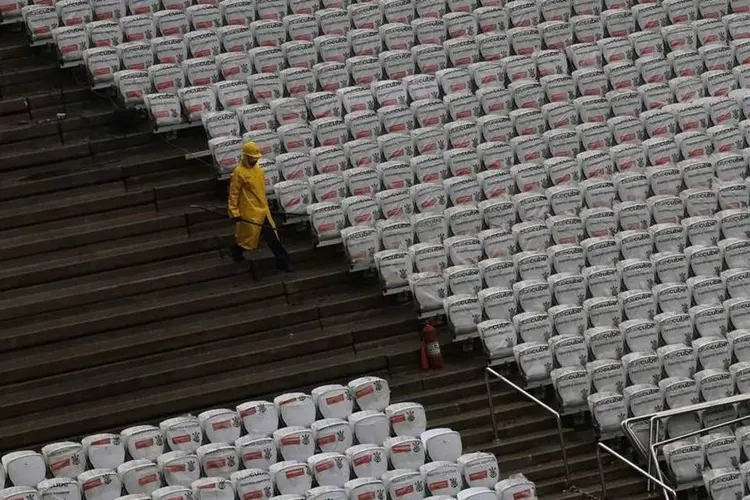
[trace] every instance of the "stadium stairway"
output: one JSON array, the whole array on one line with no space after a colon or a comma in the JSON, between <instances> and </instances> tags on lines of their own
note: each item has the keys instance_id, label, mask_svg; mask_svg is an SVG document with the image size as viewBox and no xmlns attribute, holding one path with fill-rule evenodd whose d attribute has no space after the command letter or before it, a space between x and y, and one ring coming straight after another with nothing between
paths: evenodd
<instances>
[{"instance_id":1,"label":"stadium stairway","mask_svg":"<svg viewBox=\"0 0 750 500\"><path fill-rule=\"evenodd\" d=\"M465 450L496 452L503 473L522 472L536 482L542 499L573 500L599 494L593 432L566 428L567 448L575 491L566 491L555 421L518 395L495 384L494 401L499 433L494 441L483 377L484 356L444 344L446 367L437 372L419 373L418 321L411 308L381 296L377 282L350 273L335 248L313 249L307 233L283 232L297 269L292 275L275 273L269 252L257 251L248 265L235 265L220 251L231 241L231 225L190 205L221 203L220 190L207 163L185 160L185 153L202 149L206 141L201 132L170 143L154 136L145 124L123 123L109 99L93 94L83 83L57 69L51 55L29 48L20 33L0 32L0 416L0 452L39 446L52 441L164 419L169 416L266 397L332 382L345 382L363 373L389 378L393 401L417 400L427 408L429 427L449 427L462 432ZM609 498L636 500L646 498L642 481L620 465L606 462Z\"/></svg>"}]
</instances>

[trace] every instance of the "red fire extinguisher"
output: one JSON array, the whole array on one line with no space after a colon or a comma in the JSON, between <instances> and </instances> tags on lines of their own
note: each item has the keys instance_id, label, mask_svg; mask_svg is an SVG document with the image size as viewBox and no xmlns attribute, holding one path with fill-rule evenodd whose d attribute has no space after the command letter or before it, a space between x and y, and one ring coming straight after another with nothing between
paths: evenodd
<instances>
[{"instance_id":1,"label":"red fire extinguisher","mask_svg":"<svg viewBox=\"0 0 750 500\"><path fill-rule=\"evenodd\" d=\"M429 371L430 367L427 353L426 345L423 337L421 341L420 352L420 371L423 372Z\"/></svg>"},{"instance_id":2,"label":"red fire extinguisher","mask_svg":"<svg viewBox=\"0 0 750 500\"><path fill-rule=\"evenodd\" d=\"M439 369L443 368L443 361L437 331L431 324L427 323L424 327L422 332L423 342L425 346L428 361L431 369Z\"/></svg>"}]
</instances>

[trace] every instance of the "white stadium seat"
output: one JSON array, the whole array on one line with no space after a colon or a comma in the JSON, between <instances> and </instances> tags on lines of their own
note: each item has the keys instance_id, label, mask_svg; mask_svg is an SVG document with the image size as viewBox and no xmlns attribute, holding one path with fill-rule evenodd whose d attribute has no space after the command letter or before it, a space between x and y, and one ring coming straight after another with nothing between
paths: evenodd
<instances>
[{"instance_id":1,"label":"white stadium seat","mask_svg":"<svg viewBox=\"0 0 750 500\"><path fill-rule=\"evenodd\" d=\"M189 499L192 495L192 491L190 487L180 486L166 486L153 491L149 498L156 500L165 500L166 498Z\"/></svg>"},{"instance_id":2,"label":"white stadium seat","mask_svg":"<svg viewBox=\"0 0 750 500\"><path fill-rule=\"evenodd\" d=\"M60 477L52 479L44 480L37 484L36 488L42 500L51 500L56 498L63 500L81 500L81 490L79 485L75 478ZM144 500L142 497L140 500Z\"/></svg>"},{"instance_id":3,"label":"white stadium seat","mask_svg":"<svg viewBox=\"0 0 750 500\"><path fill-rule=\"evenodd\" d=\"M108 469L91 469L81 473L78 477L78 482L81 489L86 500L113 500L121 495L122 489L122 483L118 475L115 471Z\"/></svg>"},{"instance_id":4,"label":"white stadium seat","mask_svg":"<svg viewBox=\"0 0 750 500\"><path fill-rule=\"evenodd\" d=\"M161 477L157 465L150 461L145 459L139 459L126 462L117 467L117 472L125 489L128 494L150 494L161 487Z\"/></svg>"},{"instance_id":5,"label":"white stadium seat","mask_svg":"<svg viewBox=\"0 0 750 500\"><path fill-rule=\"evenodd\" d=\"M13 486L22 487L26 486L32 487L45 478L46 466L43 456L35 451L28 450L9 453L2 456L3 469L7 471L7 475Z\"/></svg>"},{"instance_id":6,"label":"white stadium seat","mask_svg":"<svg viewBox=\"0 0 750 500\"><path fill-rule=\"evenodd\" d=\"M38 491L31 487L23 486L14 486L0 490L0 497L4 500L9 500L21 496L25 498L36 500L40 500L40 495Z\"/></svg>"},{"instance_id":7,"label":"white stadium seat","mask_svg":"<svg viewBox=\"0 0 750 500\"><path fill-rule=\"evenodd\" d=\"M58 443L52 443L42 447L41 451L48 468L54 477L59 478L75 478L86 469L86 458L84 449L80 443L70 442L60 442Z\"/></svg>"},{"instance_id":8,"label":"white stadium seat","mask_svg":"<svg viewBox=\"0 0 750 500\"><path fill-rule=\"evenodd\" d=\"M196 455L184 450L177 450L160 455L157 459L157 464L167 486L180 486L189 488L193 481L197 480L200 476L201 471L199 461Z\"/></svg>"}]
</instances>

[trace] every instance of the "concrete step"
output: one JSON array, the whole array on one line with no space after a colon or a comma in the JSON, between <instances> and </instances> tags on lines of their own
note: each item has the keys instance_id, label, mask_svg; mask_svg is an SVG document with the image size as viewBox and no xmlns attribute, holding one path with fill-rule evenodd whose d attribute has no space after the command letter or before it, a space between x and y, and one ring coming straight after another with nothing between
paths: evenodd
<instances>
[{"instance_id":1,"label":"concrete step","mask_svg":"<svg viewBox=\"0 0 750 500\"><path fill-rule=\"evenodd\" d=\"M353 334L351 325L345 324L322 328L319 321L312 320L264 332L256 332L172 351L145 355L134 359L121 361L17 384L4 386L0 398L0 407L3 414L9 416L19 416L29 411L42 411L62 406L68 401L92 401L113 394L122 394L167 382L174 383L181 381L188 385L197 379L215 376L227 371L251 368L255 370L267 364L279 362L285 359L349 346L353 348L356 338ZM414 335L416 324L399 311L393 310L390 318L385 318L372 327L387 328L392 336L407 334Z\"/></svg>"},{"instance_id":2,"label":"concrete step","mask_svg":"<svg viewBox=\"0 0 750 500\"><path fill-rule=\"evenodd\" d=\"M251 293L261 300L283 295L285 289L279 284L265 285L254 281L251 275L244 273L206 282L199 288L188 285L90 305L68 310L67 314L59 312L38 315L32 318L23 318L0 323L2 342L15 348L28 347L42 343L59 342L118 329L126 328L167 319L246 303L244 295Z\"/></svg>"},{"instance_id":3,"label":"concrete step","mask_svg":"<svg viewBox=\"0 0 750 500\"><path fill-rule=\"evenodd\" d=\"M234 266L227 254L223 259L215 247L213 251L196 253L120 268L72 277L4 291L0 291L0 321L79 306L187 284L203 282L211 278L236 274L243 266ZM337 250L331 247L313 251L307 238L282 232L282 237L295 262L300 265L300 272L286 277L288 281L307 280L309 273L301 272L314 265L311 260L331 257L337 265L342 265L342 260L335 257ZM260 276L270 257L268 251L264 249L253 253L252 257L258 264L255 274ZM189 227L193 229L201 225L190 222Z\"/></svg>"},{"instance_id":4,"label":"concrete step","mask_svg":"<svg viewBox=\"0 0 750 500\"><path fill-rule=\"evenodd\" d=\"M3 332L3 346L7 352L0 370L3 374L0 380L11 382L52 374L110 360L119 360L174 348L197 344L204 333L209 338L231 337L233 329L249 328L249 331L258 331L263 321L274 323L276 314L286 314L294 310L303 319L305 313L320 314L324 317L356 311L358 307L370 304L381 305L385 301L379 295L376 282L365 286L340 270L333 269L327 274L319 274L317 279L322 287L311 291L302 290L303 282L297 281L289 284L268 280L257 282L247 281L244 275L221 279L212 296L206 291L189 293L190 286L169 291L175 299L171 302L157 303L149 307L149 302L142 302L142 309L116 316L104 316L108 311L103 309L99 320L86 323L72 323L67 327L55 328L55 322L40 323L40 330L22 329ZM247 314L249 296L257 303L269 307L263 314ZM224 334L217 331L214 337L209 336L212 328L227 330ZM240 285L231 289L223 285L230 282ZM327 302L332 302L339 310L329 308ZM76 347L63 353L58 351L69 347ZM95 359L88 362L83 361L91 356ZM139 321L149 321L146 327ZM130 327L121 323L132 322ZM163 292L154 292L156 297Z\"/></svg>"},{"instance_id":5,"label":"concrete step","mask_svg":"<svg viewBox=\"0 0 750 500\"><path fill-rule=\"evenodd\" d=\"M50 90L74 85L76 79L71 71L60 71L57 67L56 60L51 50L47 47L41 47L29 48L27 41L15 41L8 47L3 48L6 57L2 63L4 79L0 79L0 95L4 99L9 99L17 97L27 97L31 94L45 92ZM23 42L27 45L25 49L16 45ZM81 81L85 81L85 78L77 77Z\"/></svg>"},{"instance_id":6,"label":"concrete step","mask_svg":"<svg viewBox=\"0 0 750 500\"><path fill-rule=\"evenodd\" d=\"M632 481L629 477L630 471L617 464L604 467L605 475L609 478L607 482L608 486L612 484L612 491L608 493L609 498L619 499L620 495L631 494L637 492L640 485L639 481ZM595 466L586 470L571 472L571 484L577 488L584 491L596 491L600 483L597 467ZM542 496L559 493L566 490L564 475L560 472L557 477L538 481L534 480L534 471L522 472L535 482L538 494ZM563 468L562 462L559 462L558 466L559 472ZM626 481L618 482L625 479L629 479Z\"/></svg>"},{"instance_id":7,"label":"concrete step","mask_svg":"<svg viewBox=\"0 0 750 500\"><path fill-rule=\"evenodd\" d=\"M28 60L34 56L34 50L29 45L22 27L19 23L14 25L6 25L0 33L0 62L4 66L7 62L18 59Z\"/></svg>"},{"instance_id":8,"label":"concrete step","mask_svg":"<svg viewBox=\"0 0 750 500\"><path fill-rule=\"evenodd\" d=\"M467 362L462 364L460 361L454 361L449 365L439 369L422 370L416 367L411 370L404 370L391 375L390 384L395 385L413 384L415 386L410 393L419 391L420 397L426 397L446 387L442 380L447 375L451 375L457 380L451 384L457 383L461 381L468 382L474 382L477 376L483 373L485 363L479 365L473 360L476 356L466 356L466 357ZM402 397L397 393L395 397Z\"/></svg>"},{"instance_id":9,"label":"concrete step","mask_svg":"<svg viewBox=\"0 0 750 500\"><path fill-rule=\"evenodd\" d=\"M403 365L390 370L388 378L392 402L415 401L423 402L422 395L439 387L443 388L447 391L452 391L457 388L462 387L467 380L472 380L476 373L480 373L484 362L483 357L476 355L451 357L442 369L422 371L419 366ZM311 384L302 387L311 390L316 386Z\"/></svg>"},{"instance_id":10,"label":"concrete step","mask_svg":"<svg viewBox=\"0 0 750 500\"><path fill-rule=\"evenodd\" d=\"M463 431L462 436L465 448L469 451L484 451L497 454L501 449L508 453L519 454L532 451L541 443L549 443L553 448L557 447L559 451L559 445L551 443L559 443L559 436L556 426L538 431L529 432L522 435L494 438L492 428L489 424L485 426ZM565 439L575 440L579 432L572 429L563 429Z\"/></svg>"},{"instance_id":11,"label":"concrete step","mask_svg":"<svg viewBox=\"0 0 750 500\"><path fill-rule=\"evenodd\" d=\"M435 390L421 391L414 396L416 401L423 405L430 405L434 407L446 406L447 410L453 411L452 405L455 399L473 397L479 400L483 399L486 406L487 398L486 388L483 381L476 378L481 371L478 366L474 372L469 372L465 374L464 382ZM496 394L507 400L520 399L515 397L513 392L507 390L503 391L498 389ZM396 402L408 401L399 395L394 395L392 391L391 401Z\"/></svg>"},{"instance_id":12,"label":"concrete step","mask_svg":"<svg viewBox=\"0 0 750 500\"><path fill-rule=\"evenodd\" d=\"M72 130L64 132L62 136L51 136L6 144L0 154L2 161L0 165L0 171L5 173L43 166L50 163L50 158L60 161L81 160L102 152L142 145L155 139L146 125L127 131L121 131L115 126L116 120L111 126Z\"/></svg>"},{"instance_id":13,"label":"concrete step","mask_svg":"<svg viewBox=\"0 0 750 500\"><path fill-rule=\"evenodd\" d=\"M89 164L76 173L69 173L67 167L61 166L54 171L26 172L18 178L20 182L8 183L7 192L14 197L0 202L0 211L17 211L25 207L55 203L60 204L69 203L73 204L78 200L95 195L105 190L118 189L125 193L167 187L187 181L213 178L213 171L204 164L196 161L186 162L181 153L177 159L170 156L176 154L169 151L163 151L160 155L148 161L159 162L160 168L154 168L153 172L132 173L127 164L102 157L91 159ZM49 182L56 181L52 187L56 191L36 193L31 190L27 193L18 193L24 189ZM73 182L84 178L88 182L80 183ZM69 219L65 221L75 225L76 220ZM135 148L134 154L138 154L140 150Z\"/></svg>"},{"instance_id":14,"label":"concrete step","mask_svg":"<svg viewBox=\"0 0 750 500\"><path fill-rule=\"evenodd\" d=\"M83 140L62 144L59 138L51 137L16 143L6 146L0 154L0 171L7 172L30 166L39 165L48 162L50 157L59 160L70 160L90 156L92 152L88 140Z\"/></svg>"},{"instance_id":15,"label":"concrete step","mask_svg":"<svg viewBox=\"0 0 750 500\"><path fill-rule=\"evenodd\" d=\"M564 480L564 465L561 459L555 460L545 461L533 466L524 465L514 469L502 463L500 467L501 473L521 473L538 483L544 483L547 481L557 481ZM591 451L591 447L587 453L568 456L568 464L571 475L574 478L576 474L584 474L597 469L596 456ZM573 484L578 485L577 481L573 480Z\"/></svg>"},{"instance_id":16,"label":"concrete step","mask_svg":"<svg viewBox=\"0 0 750 500\"><path fill-rule=\"evenodd\" d=\"M96 97L93 93L80 96L82 101L62 103L46 107L32 107L26 100L23 110L18 113L6 115L0 129L0 144L5 145L48 137L57 138L61 143L68 139L73 132L92 127L107 127L114 124L115 112L108 100Z\"/></svg>"},{"instance_id":17,"label":"concrete step","mask_svg":"<svg viewBox=\"0 0 750 500\"><path fill-rule=\"evenodd\" d=\"M9 97L7 98L0 99L0 116L4 117L11 116L15 116L20 114L24 114L28 115L29 111L29 105L27 97Z\"/></svg>"},{"instance_id":18,"label":"concrete step","mask_svg":"<svg viewBox=\"0 0 750 500\"><path fill-rule=\"evenodd\" d=\"M151 137L146 144L123 148L119 150L98 152L88 158L68 162L62 161L24 168L7 173L0 178L0 208L6 206L7 201L42 194L46 195L46 199L73 196L77 194L76 189L83 194L95 193L93 186L108 182L124 182L128 186L128 180L137 176L168 170L184 168L186 164L183 152ZM83 190L88 187L88 191Z\"/></svg>"},{"instance_id":19,"label":"concrete step","mask_svg":"<svg viewBox=\"0 0 750 500\"><path fill-rule=\"evenodd\" d=\"M662 495L658 494L645 492L645 482L644 485L644 493L638 494L628 495L620 498L619 500L654 500L660 498L664 498Z\"/></svg>"},{"instance_id":20,"label":"concrete step","mask_svg":"<svg viewBox=\"0 0 750 500\"><path fill-rule=\"evenodd\" d=\"M86 304L90 304L193 283L198 283L208 280L248 271L249 266L239 266L221 259L218 252L210 251L126 268L116 269L112 271L66 279L51 283L46 283L8 291L0 292L0 321L67 309Z\"/></svg>"},{"instance_id":21,"label":"concrete step","mask_svg":"<svg viewBox=\"0 0 750 500\"><path fill-rule=\"evenodd\" d=\"M552 429L556 429L556 424L554 419L547 415L536 410L534 413L529 415L523 414L516 414L511 418L498 422L498 439L506 439L512 436L520 436L519 432L526 434L535 433ZM465 430L473 432L478 432L479 436L474 435L469 438L469 444L476 444L482 442L487 443L491 440L492 432L492 428L488 425L489 417L488 412L484 412L484 417L485 425L482 425L482 416L478 414L471 416L476 427Z\"/></svg>"},{"instance_id":22,"label":"concrete step","mask_svg":"<svg viewBox=\"0 0 750 500\"><path fill-rule=\"evenodd\" d=\"M663 499L664 497L658 494L650 494L646 492L646 484L639 476L632 476L607 481L607 493L603 500L650 500ZM573 489L562 493L548 495L551 500L592 500L592 498L601 499L601 488L598 478L594 484L587 486ZM543 498L547 499L547 494Z\"/></svg>"},{"instance_id":23,"label":"concrete step","mask_svg":"<svg viewBox=\"0 0 750 500\"><path fill-rule=\"evenodd\" d=\"M58 77L60 70L53 61L46 62L36 59L29 60L25 59L26 64L18 65L14 68L3 71L0 75L0 88L12 87L33 82L44 81L51 82L55 81Z\"/></svg>"},{"instance_id":24,"label":"concrete step","mask_svg":"<svg viewBox=\"0 0 750 500\"><path fill-rule=\"evenodd\" d=\"M167 263L163 269L141 274L136 273L131 277L99 283L92 283L90 287L80 286L70 286L70 295L61 296L59 300L54 300L55 291L34 294L17 301L1 301L0 317L4 321L23 322L44 317L51 318L47 325L53 325L52 329L62 335L67 327L62 324L55 326L54 314L70 311L72 316L75 309L108 301L134 298L156 293L162 293L178 287L193 287L236 275L250 273L250 266L239 265L218 259L216 252L208 252L189 256L183 259L174 259L178 262L204 260L203 264L196 263L190 267L179 268L177 263L172 267ZM101 322L107 318L101 315L96 318L88 318L84 323L89 325L80 334L94 331L107 325ZM126 324L140 320L128 319ZM115 321L114 313L110 321ZM45 325L35 325L43 329Z\"/></svg>"},{"instance_id":25,"label":"concrete step","mask_svg":"<svg viewBox=\"0 0 750 500\"><path fill-rule=\"evenodd\" d=\"M64 72L60 74L60 80L47 82L47 87L43 89L33 88L27 88L25 92L4 91L0 97L0 112L4 116L19 114L24 112L28 113L55 106L84 101L99 99L101 96L91 91L90 87L82 82L75 82L72 76ZM11 60L1 60L4 68L11 64L17 66L23 66L17 57ZM41 62L46 65L47 61L45 57ZM1 51L6 51L6 47L0 47Z\"/></svg>"},{"instance_id":26,"label":"concrete step","mask_svg":"<svg viewBox=\"0 0 750 500\"><path fill-rule=\"evenodd\" d=\"M215 179L208 173L196 173L174 181L168 185L147 186L134 190L127 190L120 182L108 183L108 189L103 189L95 193L43 202L38 204L31 209L27 206L13 207L0 211L0 231L4 230L31 226L42 223L55 221L59 224L63 224L62 220L137 206L155 206L159 202L171 198L206 191L213 192L216 188Z\"/></svg>"},{"instance_id":27,"label":"concrete step","mask_svg":"<svg viewBox=\"0 0 750 500\"><path fill-rule=\"evenodd\" d=\"M191 221L215 221L214 217L201 211L188 209L188 211L180 210L157 213L154 206L150 204L137 207L137 212L131 214L73 226L66 226L57 231L53 228L39 231L37 227L23 228L27 234L4 239L0 244L0 261L20 259L34 255L42 255L64 250L74 249L86 246L135 236L139 236L176 229L184 229L188 232ZM60 226L59 222L53 222L50 226Z\"/></svg>"},{"instance_id":28,"label":"concrete step","mask_svg":"<svg viewBox=\"0 0 750 500\"><path fill-rule=\"evenodd\" d=\"M436 414L428 414L428 419L436 427L445 427L444 421L449 419L454 422L454 430L472 429L487 424L490 420L486 396L476 396L470 399L463 399L442 405L436 406ZM504 422L509 426L518 421L515 417L520 415L529 416L541 415L537 406L532 402L525 400L516 401L503 403L500 408L496 408L496 416L500 416L499 420ZM496 396L492 401L499 400Z\"/></svg>"},{"instance_id":29,"label":"concrete step","mask_svg":"<svg viewBox=\"0 0 750 500\"><path fill-rule=\"evenodd\" d=\"M112 245L114 240L145 235L181 227L189 234L198 233L209 227L233 228L228 218L199 209L196 205L205 205L215 197L209 192L204 191L190 196L191 201L184 203L185 196L178 196L172 200L157 200L152 203L134 205L107 211L90 213L63 220L57 220L1 231L0 251L8 265L20 265L25 257L30 257L34 255L76 253L75 249L91 245L96 249L103 249ZM195 204L197 208L191 208L190 204ZM179 199L180 203L171 203Z\"/></svg>"},{"instance_id":30,"label":"concrete step","mask_svg":"<svg viewBox=\"0 0 750 500\"><path fill-rule=\"evenodd\" d=\"M50 136L6 144L0 154L0 158L3 162L0 166L0 172L16 176L19 172L34 169L44 170L45 165L49 166L50 158L54 158L55 162L62 162L85 159L97 154L160 142L179 151L183 154L205 150L207 146L204 132L199 129L188 131L175 141L169 140L154 135L146 122L138 122L137 127L122 127L117 120L113 120L111 114L98 112L100 114L83 115L82 122L76 121L76 117L71 118L70 124L64 124L61 136ZM45 115L51 111L47 107ZM97 125L93 125L97 121L101 122Z\"/></svg>"},{"instance_id":31,"label":"concrete step","mask_svg":"<svg viewBox=\"0 0 750 500\"><path fill-rule=\"evenodd\" d=\"M215 232L188 236L184 229L175 229L168 232L157 233L153 236L128 238L120 242L112 248L102 249L92 248L90 252L78 251L69 256L51 259L29 259L22 265L17 265L0 270L0 290L7 290L34 285L136 265L179 257L218 249L228 244L231 228Z\"/></svg>"},{"instance_id":32,"label":"concrete step","mask_svg":"<svg viewBox=\"0 0 750 500\"><path fill-rule=\"evenodd\" d=\"M507 454L501 445L486 447L483 451L492 452L502 457L502 470L530 470L547 462L558 461L562 460L562 454L559 439L554 439L550 439L543 441L538 441L536 445L523 451ZM585 455L590 458L591 453L595 448L596 442L595 438L591 432L578 432L566 435L566 451L569 459L581 455ZM556 433L554 438L558 437Z\"/></svg>"},{"instance_id":33,"label":"concrete step","mask_svg":"<svg viewBox=\"0 0 750 500\"><path fill-rule=\"evenodd\" d=\"M153 206L156 199L156 192L150 189L128 192L124 191L123 187L117 183L108 188L95 193L73 198L53 200L30 207L23 207L4 209L0 215L0 230L29 226L46 222L57 221L59 225L61 220L85 215L136 206Z\"/></svg>"}]
</instances>

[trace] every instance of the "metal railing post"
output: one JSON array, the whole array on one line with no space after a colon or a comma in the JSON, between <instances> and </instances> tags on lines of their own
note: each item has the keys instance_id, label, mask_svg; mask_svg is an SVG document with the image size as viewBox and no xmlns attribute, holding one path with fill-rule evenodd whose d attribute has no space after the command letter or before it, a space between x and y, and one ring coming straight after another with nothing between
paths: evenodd
<instances>
[{"instance_id":1,"label":"metal railing post","mask_svg":"<svg viewBox=\"0 0 750 500\"><path fill-rule=\"evenodd\" d=\"M488 394L490 394L489 383L489 375L493 375L501 381L515 390L531 401L538 405L547 412L554 416L556 420L558 431L565 474L566 488L571 486L569 467L563 429L561 414L525 390L488 366L485 370L485 378L488 389ZM490 409L492 413L493 428L497 440L497 430L493 406L490 402Z\"/></svg>"},{"instance_id":2,"label":"metal railing post","mask_svg":"<svg viewBox=\"0 0 750 500\"><path fill-rule=\"evenodd\" d=\"M630 468L662 488L665 496L671 496L673 500L676 500L677 494L675 490L660 480L645 471L637 465L615 451L601 442L597 443L597 459L599 470L601 486L601 496L602 500L606 497L606 484L603 471L603 467L601 459L601 450L602 450L621 461Z\"/></svg>"},{"instance_id":3,"label":"metal railing post","mask_svg":"<svg viewBox=\"0 0 750 500\"><path fill-rule=\"evenodd\" d=\"M487 394L493 432L493 438L496 442L498 439L498 431L495 413L493 397L492 391L489 378L489 371L485 370L484 374L486 390Z\"/></svg>"},{"instance_id":4,"label":"metal railing post","mask_svg":"<svg viewBox=\"0 0 750 500\"><path fill-rule=\"evenodd\" d=\"M607 492L606 488L606 484L603 467L601 454L601 450L599 446L602 442L598 442L596 449L596 456L599 475L600 479L601 493L600 499L605 500Z\"/></svg>"}]
</instances>

